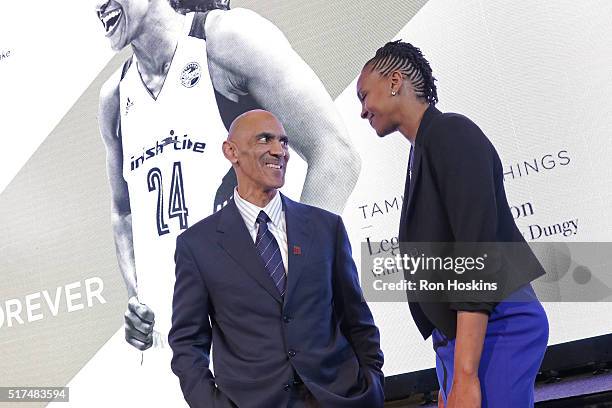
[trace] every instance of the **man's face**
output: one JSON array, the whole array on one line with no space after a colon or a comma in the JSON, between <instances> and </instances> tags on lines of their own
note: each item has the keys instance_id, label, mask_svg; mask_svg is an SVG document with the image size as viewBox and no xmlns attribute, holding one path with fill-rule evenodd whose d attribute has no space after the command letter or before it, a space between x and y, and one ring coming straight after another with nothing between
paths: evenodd
<instances>
[{"instance_id":1,"label":"man's face","mask_svg":"<svg viewBox=\"0 0 612 408\"><path fill-rule=\"evenodd\" d=\"M282 126L274 116L258 114L256 118L249 118L248 123L244 124L246 129L244 134L232 141L235 146L237 157L237 165L236 170L239 183L245 187L265 191L281 188L284 184L286 166L289 159L288 139Z\"/></svg>"},{"instance_id":2,"label":"man's face","mask_svg":"<svg viewBox=\"0 0 612 408\"><path fill-rule=\"evenodd\" d=\"M112 49L118 51L122 49L126 46L134 39L149 8L150 0L99 0L96 9L98 17L104 28L106 37L110 40Z\"/></svg>"},{"instance_id":3,"label":"man's face","mask_svg":"<svg viewBox=\"0 0 612 408\"><path fill-rule=\"evenodd\" d=\"M388 77L383 77L377 72L365 67L362 71L357 82L357 96L361 103L361 117L368 120L371 126L376 132L378 136L383 137L397 130L397 124L393 117L397 109L396 103L398 98L394 98L391 94L391 82Z\"/></svg>"}]
</instances>

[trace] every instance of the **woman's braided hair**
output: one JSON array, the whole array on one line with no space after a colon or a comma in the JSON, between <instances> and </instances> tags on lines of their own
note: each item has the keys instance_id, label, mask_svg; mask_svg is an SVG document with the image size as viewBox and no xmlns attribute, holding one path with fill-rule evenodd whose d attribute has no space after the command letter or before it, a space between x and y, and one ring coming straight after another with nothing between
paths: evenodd
<instances>
[{"instance_id":1,"label":"woman's braided hair","mask_svg":"<svg viewBox=\"0 0 612 408\"><path fill-rule=\"evenodd\" d=\"M397 40L398 41L389 42L382 47L378 49L374 57L367 62L365 66L370 66L372 70L375 70L385 77L395 71L400 71L405 77L409 79L414 89L417 96L424 99L430 104L435 105L438 101L437 90L431 68L428 61L424 57L420 49L408 43Z\"/></svg>"}]
</instances>

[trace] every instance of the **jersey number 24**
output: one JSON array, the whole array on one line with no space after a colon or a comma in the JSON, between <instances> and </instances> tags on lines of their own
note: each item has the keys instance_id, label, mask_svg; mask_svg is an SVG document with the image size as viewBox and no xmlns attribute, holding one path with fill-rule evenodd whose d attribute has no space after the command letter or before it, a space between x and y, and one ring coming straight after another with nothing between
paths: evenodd
<instances>
[{"instance_id":1,"label":"jersey number 24","mask_svg":"<svg viewBox=\"0 0 612 408\"><path fill-rule=\"evenodd\" d=\"M183 180L181 166L181 162L174 162L172 174L168 210L168 218L178 217L181 230L188 228L188 210L185 203L185 197L183 185ZM163 192L162 175L159 168L155 167L150 169L147 176L147 183L149 192L157 191L157 204L156 221L158 234L161 236L170 232L169 226L165 220L165 213Z\"/></svg>"}]
</instances>

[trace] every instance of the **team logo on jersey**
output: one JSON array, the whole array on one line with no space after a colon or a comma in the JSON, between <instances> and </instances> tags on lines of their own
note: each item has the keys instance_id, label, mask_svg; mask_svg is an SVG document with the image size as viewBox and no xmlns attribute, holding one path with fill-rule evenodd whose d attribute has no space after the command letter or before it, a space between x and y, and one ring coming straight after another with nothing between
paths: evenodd
<instances>
[{"instance_id":1,"label":"team logo on jersey","mask_svg":"<svg viewBox=\"0 0 612 408\"><path fill-rule=\"evenodd\" d=\"M193 140L191 138L187 133L180 136L173 131L175 130L170 130L169 135L162 139L160 138L155 144L149 147L143 147L141 154L132 155L130 161L131 161L130 170L133 171L137 169L145 163L145 161L160 155L170 150L186 152L190 151L196 153L204 153L206 146L206 142Z\"/></svg>"},{"instance_id":2,"label":"team logo on jersey","mask_svg":"<svg viewBox=\"0 0 612 408\"><path fill-rule=\"evenodd\" d=\"M194 87L199 81L201 76L201 72L199 64L196 62L191 62L186 65L183 69L181 74L180 79L182 85L188 88Z\"/></svg>"}]
</instances>

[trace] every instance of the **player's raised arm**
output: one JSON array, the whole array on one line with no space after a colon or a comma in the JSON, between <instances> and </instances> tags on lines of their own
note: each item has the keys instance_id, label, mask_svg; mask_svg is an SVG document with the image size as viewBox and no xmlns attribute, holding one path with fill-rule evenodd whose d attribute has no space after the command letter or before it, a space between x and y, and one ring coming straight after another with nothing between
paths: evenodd
<instances>
[{"instance_id":1,"label":"player's raised arm","mask_svg":"<svg viewBox=\"0 0 612 408\"><path fill-rule=\"evenodd\" d=\"M101 136L106 148L106 162L111 194L111 220L116 250L120 271L125 282L128 294L128 307L124 316L125 320L126 341L138 349L145 349L151 346L152 342L151 336L153 327L154 314L146 305L140 304L137 300L137 287L135 263L132 233L132 219L129 198L128 186L123 177L122 171L123 163L123 157L119 121L120 108L119 103L118 79L113 75L101 88L100 94L98 120Z\"/></svg>"},{"instance_id":2,"label":"player's raised arm","mask_svg":"<svg viewBox=\"0 0 612 408\"><path fill-rule=\"evenodd\" d=\"M238 95L250 94L263 108L274 113L284 125L292 146L307 162L308 168L301 201L340 213L355 185L360 171L360 158L350 143L347 132L330 96L317 76L293 49L281 31L269 21L250 10L237 8L232 10L211 12L206 21L207 48L210 68L215 88L230 99L236 99Z\"/></svg>"}]
</instances>

